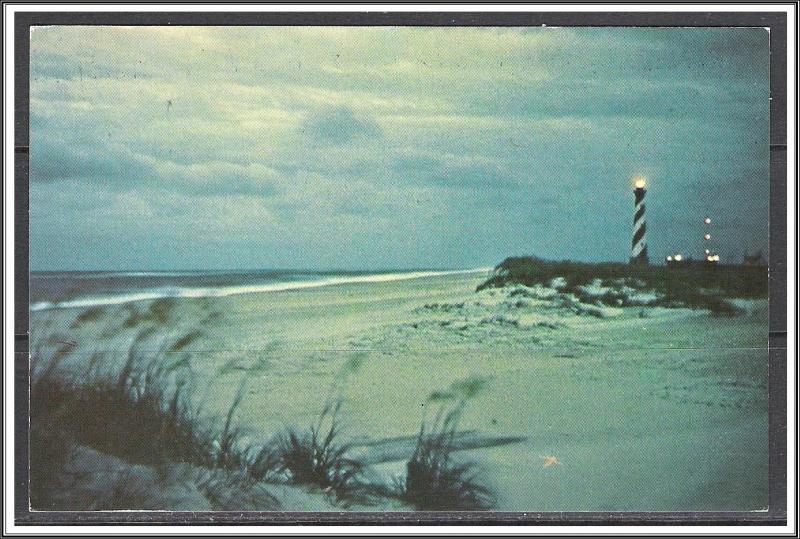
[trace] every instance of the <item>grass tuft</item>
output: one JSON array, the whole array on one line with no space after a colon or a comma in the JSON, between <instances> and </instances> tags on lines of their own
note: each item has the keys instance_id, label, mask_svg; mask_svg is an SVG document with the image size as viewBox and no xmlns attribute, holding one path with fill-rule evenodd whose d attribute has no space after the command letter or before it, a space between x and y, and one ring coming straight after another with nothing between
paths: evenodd
<instances>
[{"instance_id":1,"label":"grass tuft","mask_svg":"<svg viewBox=\"0 0 800 539\"><path fill-rule=\"evenodd\" d=\"M123 323L123 328L133 328L145 322L151 322L157 325L164 325L169 322L172 312L178 304L176 298L161 298L153 300L142 313L136 306L130 305L125 306L129 315Z\"/></svg>"},{"instance_id":2,"label":"grass tuft","mask_svg":"<svg viewBox=\"0 0 800 539\"><path fill-rule=\"evenodd\" d=\"M449 391L433 393L428 402L440 402L440 408L431 423L423 419L413 454L407 463L405 476L395 479L395 496L418 510L441 511L489 510L496 502L493 492L477 480L476 465L468 462L455 462L452 457L459 422L466 404L485 385L485 380L473 377L453 384Z\"/></svg>"},{"instance_id":3,"label":"grass tuft","mask_svg":"<svg viewBox=\"0 0 800 539\"><path fill-rule=\"evenodd\" d=\"M198 482L198 488L217 510L229 511L240 510L274 510L280 508L280 503L265 487L261 482L248 473L241 471L231 473L217 469L204 471Z\"/></svg>"},{"instance_id":4,"label":"grass tuft","mask_svg":"<svg viewBox=\"0 0 800 539\"><path fill-rule=\"evenodd\" d=\"M185 462L209 471L204 493L222 492L234 482L243 494L264 502L263 508L275 506L258 483L277 471L280 465L275 449L268 444L261 446L245 446L242 442L244 433L234 418L244 393L243 385L231 404L219 429L210 428L201 417L201 409L190 400L194 387L184 372L166 367L161 356L145 362L132 345L125 364L116 372L100 372L90 366L81 376L69 376L58 367L66 354L56 354L48 361L32 359L30 404L31 422L30 453L31 485L31 502L34 507L48 507L70 448L76 445L83 445L131 463L159 467ZM134 345L149 333L142 331L137 337Z\"/></svg>"},{"instance_id":5,"label":"grass tuft","mask_svg":"<svg viewBox=\"0 0 800 539\"><path fill-rule=\"evenodd\" d=\"M341 441L340 399L330 399L309 430L289 429L284 435L259 443L247 443L245 433L236 418L246 390L243 382L223 417L208 421L192 398L196 393L191 376L191 369L168 364L162 352L170 349L167 344L153 357L137 351L142 343L151 337L151 329L143 329L136 335L124 364L111 370L101 370L102 358L98 357L81 373L61 366L69 351L58 350L49 360L31 360L30 436L31 504L38 509L56 509L53 499L61 490L71 449L84 446L134 465L150 466L158 470L191 470L185 480L193 482L197 492L216 510L274 509L280 504L265 488L266 483L284 481L317 487L343 506L393 497L421 510L478 510L491 508L495 502L491 491L477 481L474 464L457 462L450 455L456 450L454 438L466 402L476 396L484 387L488 379L472 376L430 396L429 403L440 408L433 421L423 421L404 477L393 485L377 480L360 460L351 456L351 444ZM124 477L103 497L79 502L80 507L131 509L153 503L153 484L142 484ZM345 373L355 372L364 358L358 355L346 366Z\"/></svg>"},{"instance_id":6,"label":"grass tuft","mask_svg":"<svg viewBox=\"0 0 800 539\"><path fill-rule=\"evenodd\" d=\"M95 321L99 319L104 315L105 311L102 307L91 307L78 315L72 323L70 327L74 329L78 327L87 322L91 322Z\"/></svg>"},{"instance_id":7,"label":"grass tuft","mask_svg":"<svg viewBox=\"0 0 800 539\"><path fill-rule=\"evenodd\" d=\"M339 419L340 401L325 406L316 423L308 432L299 432L295 430L289 430L283 439L280 448L280 463L293 483L314 485L334 494L340 499L350 497L359 489L359 477L363 471L363 466L357 461L348 457L351 445L339 442Z\"/></svg>"}]
</instances>

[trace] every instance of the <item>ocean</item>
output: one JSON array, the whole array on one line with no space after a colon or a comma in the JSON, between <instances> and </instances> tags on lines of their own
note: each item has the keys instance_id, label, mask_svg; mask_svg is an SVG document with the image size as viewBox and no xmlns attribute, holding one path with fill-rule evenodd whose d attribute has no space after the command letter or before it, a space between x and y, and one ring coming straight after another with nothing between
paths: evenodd
<instances>
[{"instance_id":1,"label":"ocean","mask_svg":"<svg viewBox=\"0 0 800 539\"><path fill-rule=\"evenodd\" d=\"M65 308L74 308L121 304L136 301L173 297L177 298L222 297L240 294L274 292L344 284L395 281L464 272L466 270L344 271L273 270L209 271L198 270L194 271L98 271L32 272L30 278L29 307L31 311ZM466 271L487 271L487 268Z\"/></svg>"}]
</instances>

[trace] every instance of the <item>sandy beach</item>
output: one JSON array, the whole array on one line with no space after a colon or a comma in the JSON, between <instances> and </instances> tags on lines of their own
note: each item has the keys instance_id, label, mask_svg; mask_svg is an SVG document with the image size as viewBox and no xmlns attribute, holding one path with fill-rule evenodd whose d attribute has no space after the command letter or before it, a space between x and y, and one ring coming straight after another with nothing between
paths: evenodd
<instances>
[{"instance_id":1,"label":"sandy beach","mask_svg":"<svg viewBox=\"0 0 800 539\"><path fill-rule=\"evenodd\" d=\"M242 383L247 384L238 417L252 439L267 439L287 427L311 425L328 399L342 397L343 434L374 473L388 481L404 469L408 439L417 433L430 395L462 379L480 379L482 390L467 404L460 428L468 433L457 458L476 462L483 481L497 493L496 510L534 511L759 510L767 506L767 300L739 301L743 315L718 317L700 309L653 307L610 307L580 314L556 307L546 290L515 292L510 287L475 291L488 273L474 272L212 297L151 300L95 307L53 309L31 312L32 353L45 356L70 343L64 366L77 372L88 363L110 368L123 364L135 337L148 327L154 329L137 343L139 355L190 365L208 417L224 414ZM284 501L284 510L314 510L307 495ZM397 505L369 510L406 510Z\"/></svg>"}]
</instances>

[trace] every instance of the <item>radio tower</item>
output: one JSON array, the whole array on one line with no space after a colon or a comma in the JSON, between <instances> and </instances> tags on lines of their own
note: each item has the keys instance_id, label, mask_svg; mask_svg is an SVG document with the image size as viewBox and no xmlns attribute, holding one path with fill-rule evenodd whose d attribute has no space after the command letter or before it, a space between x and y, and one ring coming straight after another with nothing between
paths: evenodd
<instances>
[{"instance_id":1,"label":"radio tower","mask_svg":"<svg viewBox=\"0 0 800 539\"><path fill-rule=\"evenodd\" d=\"M704 223L704 232L703 237L705 249L704 250L704 254L706 262L710 264L715 264L719 262L720 258L718 254L714 252L711 246L711 241L712 237L710 231L711 220L710 217L705 217L703 221Z\"/></svg>"}]
</instances>

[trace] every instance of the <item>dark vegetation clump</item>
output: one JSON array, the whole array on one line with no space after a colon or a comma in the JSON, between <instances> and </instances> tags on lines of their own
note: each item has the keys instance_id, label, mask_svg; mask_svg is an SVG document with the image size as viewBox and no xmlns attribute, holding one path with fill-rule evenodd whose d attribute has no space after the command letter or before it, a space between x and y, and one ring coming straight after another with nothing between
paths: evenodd
<instances>
[{"instance_id":1,"label":"dark vegetation clump","mask_svg":"<svg viewBox=\"0 0 800 539\"><path fill-rule=\"evenodd\" d=\"M419 510L444 510L457 511L490 509L495 503L494 493L477 479L477 470L473 463L456 461L452 454L457 448L455 442L458 431L458 425L468 400L475 396L485 385L486 380L475 377L453 384L449 390L432 393L428 400L428 404L440 404L439 409L432 421L423 420L412 456L406 465L406 475L395 480L395 490L398 498Z\"/></svg>"},{"instance_id":2,"label":"dark vegetation clump","mask_svg":"<svg viewBox=\"0 0 800 539\"><path fill-rule=\"evenodd\" d=\"M613 290L601 296L588 296L580 289L598 279L605 283L614 282L626 282L635 288L652 290L662 295L656 304L709 309L715 314L728 315L738 314L738 309L723 299L727 297L748 298L766 298L768 293L768 269L763 266L716 265L694 264L683 266L646 266L617 263L584 263L568 261L548 261L533 257L510 257L499 264L490 278L478 286L478 290L514 284L533 286L538 284L547 286L552 280L559 277L565 280L566 286L560 291L573 294L583 301L599 301L608 305L626 305L626 296Z\"/></svg>"},{"instance_id":3,"label":"dark vegetation clump","mask_svg":"<svg viewBox=\"0 0 800 539\"><path fill-rule=\"evenodd\" d=\"M306 433L293 430L288 431L280 446L280 463L293 483L314 485L333 493L340 499L350 497L363 486L359 481L364 466L348 456L351 446L339 441L339 418L340 402L326 405L315 424Z\"/></svg>"},{"instance_id":4,"label":"dark vegetation clump","mask_svg":"<svg viewBox=\"0 0 800 539\"><path fill-rule=\"evenodd\" d=\"M140 330L123 365L106 370L94 355L82 372L64 362L71 348L66 345L58 349L47 361L36 355L31 361L30 410L30 501L34 509L64 509L63 492L69 492L67 466L72 454L94 450L134 467L139 465L168 475L184 468L189 471L179 479L191 482L202 501L217 510L274 509L280 504L267 490L269 483L286 482L319 488L339 504L370 503L379 498L396 498L418 509L483 509L493 506L492 493L475 479L474 465L455 461L451 456L456 449L457 426L466 402L480 391L486 381L477 377L464 380L430 396L430 403L443 405L433 422L423 421L405 476L391 486L371 473L361 459L353 456L352 445L341 439L340 401L329 400L310 430L289 429L285 434L261 443L250 443L235 417L245 394L243 383L222 418L205 417L192 398L196 393L185 357L176 363L168 361L168 350L184 348L174 344L191 341L190 334L149 353L137 352L152 334L152 328ZM152 509L156 486L123 473L109 490L93 499L68 500L76 509ZM357 354L343 367L342 379L356 370L365 358Z\"/></svg>"},{"instance_id":5,"label":"dark vegetation clump","mask_svg":"<svg viewBox=\"0 0 800 539\"><path fill-rule=\"evenodd\" d=\"M657 303L666 306L673 307L688 307L702 309L708 309L712 314L720 316L733 316L741 314L742 310L723 298L716 295L700 291L689 289L684 289L673 291Z\"/></svg>"},{"instance_id":6,"label":"dark vegetation clump","mask_svg":"<svg viewBox=\"0 0 800 539\"><path fill-rule=\"evenodd\" d=\"M191 402L193 387L189 377L159 355L149 361L135 352L135 344L118 373L100 372L90 365L80 376L67 374L59 365L66 354L57 352L45 363L32 359L30 395L30 442L31 502L34 507L46 507L71 448L82 445L131 463L160 467L170 463L187 463L207 470L224 472L211 474L205 483L210 493L223 482L237 477L240 490L251 492L254 482L263 481L275 473L279 462L271 446L246 446L242 444L243 432L233 419L243 395L241 388L218 429L209 427L209 421L202 420L200 407ZM142 331L137 342L149 332Z\"/></svg>"},{"instance_id":7,"label":"dark vegetation clump","mask_svg":"<svg viewBox=\"0 0 800 539\"><path fill-rule=\"evenodd\" d=\"M103 308L97 307L93 307L84 311L77 316L73 322L70 327L74 329L85 323L95 321L99 319L104 315L105 311Z\"/></svg>"},{"instance_id":8,"label":"dark vegetation clump","mask_svg":"<svg viewBox=\"0 0 800 539\"><path fill-rule=\"evenodd\" d=\"M45 372L38 376L34 375L31 387L31 421L58 419L60 426L65 428L76 442L138 464L157 464L165 459L206 465L213 433L200 426L199 409L189 404L186 380L179 378L170 381L168 370L153 360L141 369L137 364L137 354L130 352L125 364L117 375L94 373L82 378L79 382L57 372L57 361L52 361Z\"/></svg>"},{"instance_id":9,"label":"dark vegetation clump","mask_svg":"<svg viewBox=\"0 0 800 539\"><path fill-rule=\"evenodd\" d=\"M150 322L159 325L163 325L169 322L171 314L177 304L176 298L159 298L151 302L144 311L140 311L137 307L130 305L127 306L128 316L123 323L123 328L132 328L144 323Z\"/></svg>"},{"instance_id":10,"label":"dark vegetation clump","mask_svg":"<svg viewBox=\"0 0 800 539\"><path fill-rule=\"evenodd\" d=\"M30 503L32 508L42 510L54 510L59 508L54 505L52 493L59 491L62 487L61 473L70 457L73 447L70 440L58 427L56 417L48 420L31 421L29 441L30 473L29 477L30 489Z\"/></svg>"}]
</instances>

